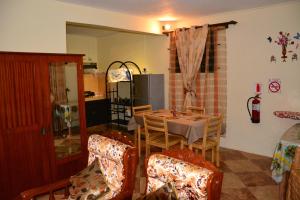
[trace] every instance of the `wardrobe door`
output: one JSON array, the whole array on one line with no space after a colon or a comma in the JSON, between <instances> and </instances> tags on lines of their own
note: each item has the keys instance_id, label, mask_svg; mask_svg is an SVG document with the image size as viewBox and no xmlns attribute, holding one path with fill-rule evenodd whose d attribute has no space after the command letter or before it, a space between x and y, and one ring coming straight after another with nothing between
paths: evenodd
<instances>
[{"instance_id":1,"label":"wardrobe door","mask_svg":"<svg viewBox=\"0 0 300 200\"><path fill-rule=\"evenodd\" d=\"M49 164L49 139L46 133L48 128L44 119L46 105L48 101L44 94L46 94L46 88L43 82L45 82L42 77L46 70L48 70L47 66L42 66L38 58L29 54L9 54L1 53L0 58L0 152L0 199L13 199L22 191L51 181Z\"/></svg>"}]
</instances>

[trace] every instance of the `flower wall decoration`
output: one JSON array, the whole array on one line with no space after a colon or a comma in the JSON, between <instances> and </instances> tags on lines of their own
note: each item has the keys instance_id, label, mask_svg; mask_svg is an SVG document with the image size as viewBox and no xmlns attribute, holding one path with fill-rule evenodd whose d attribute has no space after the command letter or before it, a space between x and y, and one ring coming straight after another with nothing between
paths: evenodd
<instances>
[{"instance_id":1,"label":"flower wall decoration","mask_svg":"<svg viewBox=\"0 0 300 200\"><path fill-rule=\"evenodd\" d=\"M278 40L274 42L277 44L281 46L282 48L282 55L281 57L283 62L286 62L287 56L287 49L288 45L293 45L294 43L295 42L291 40L290 35L290 34L285 32L285 33L281 31L280 30Z\"/></svg>"},{"instance_id":2,"label":"flower wall decoration","mask_svg":"<svg viewBox=\"0 0 300 200\"><path fill-rule=\"evenodd\" d=\"M270 43L274 42L275 43L281 47L281 56L282 62L286 62L289 57L292 61L297 61L298 59L298 54L294 51L297 51L299 46L300 35L297 31L297 33L293 38L290 33L286 32L280 31L278 37L277 35L277 39L274 39L270 36L268 36L267 39L269 42ZM270 61L276 63L276 58L273 54L270 58Z\"/></svg>"}]
</instances>

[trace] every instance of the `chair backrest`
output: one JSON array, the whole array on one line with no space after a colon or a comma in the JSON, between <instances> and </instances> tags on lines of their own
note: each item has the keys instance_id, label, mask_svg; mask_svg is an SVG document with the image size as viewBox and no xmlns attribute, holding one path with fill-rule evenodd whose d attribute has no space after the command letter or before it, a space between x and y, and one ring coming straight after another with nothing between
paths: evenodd
<instances>
[{"instance_id":1,"label":"chair backrest","mask_svg":"<svg viewBox=\"0 0 300 200\"><path fill-rule=\"evenodd\" d=\"M208 117L204 132L203 141L204 145L205 145L207 137L211 137L212 138L218 143L220 142L220 138L221 132L222 122L223 118L221 114L216 114L218 115L213 115Z\"/></svg>"},{"instance_id":2,"label":"chair backrest","mask_svg":"<svg viewBox=\"0 0 300 200\"><path fill-rule=\"evenodd\" d=\"M165 143L168 144L168 131L166 119L162 117L154 116L145 114L143 117L144 117L144 124L146 139L147 140L149 139L149 135L154 132L160 132L165 134Z\"/></svg>"},{"instance_id":3,"label":"chair backrest","mask_svg":"<svg viewBox=\"0 0 300 200\"><path fill-rule=\"evenodd\" d=\"M100 161L99 163L104 175L108 184L114 185L114 194L118 195L115 197L132 194L134 187L135 175L138 159L138 154L137 150L133 145L131 141L126 137L116 132L111 132L108 134L104 134L104 136L95 134L90 136L88 142L88 146L89 156L88 163L90 163L97 157Z\"/></svg>"},{"instance_id":4,"label":"chair backrest","mask_svg":"<svg viewBox=\"0 0 300 200\"><path fill-rule=\"evenodd\" d=\"M203 114L204 116L205 112L205 108L203 107L191 106L187 106L186 110L189 111L194 112L192 113Z\"/></svg>"},{"instance_id":5,"label":"chair backrest","mask_svg":"<svg viewBox=\"0 0 300 200\"><path fill-rule=\"evenodd\" d=\"M218 170L213 164L208 161L203 160L202 156L199 156L192 151L188 149L182 150L167 150L160 153L154 153L145 159L146 175L146 193L149 193L150 191L154 191L166 183L172 183L178 186L177 189L179 189L178 193L182 198L179 199L190 199L186 196L196 192L196 193L203 197L198 199L219 200L220 198L223 177L223 173ZM191 187L192 184L195 187Z\"/></svg>"},{"instance_id":6,"label":"chair backrest","mask_svg":"<svg viewBox=\"0 0 300 200\"><path fill-rule=\"evenodd\" d=\"M136 106L132 108L133 112L133 115L135 115L135 114L147 111L152 111L152 105L148 104L150 105Z\"/></svg>"}]
</instances>

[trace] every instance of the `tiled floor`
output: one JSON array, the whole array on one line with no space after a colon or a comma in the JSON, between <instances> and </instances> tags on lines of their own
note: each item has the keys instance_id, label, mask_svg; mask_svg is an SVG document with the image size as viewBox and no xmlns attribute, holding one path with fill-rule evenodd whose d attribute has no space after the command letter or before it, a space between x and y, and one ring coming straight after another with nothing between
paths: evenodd
<instances>
[{"instance_id":1,"label":"tiled floor","mask_svg":"<svg viewBox=\"0 0 300 200\"><path fill-rule=\"evenodd\" d=\"M221 163L220 170L224 173L224 177L223 181L221 199L224 200L275 200L279 199L279 186L275 184L271 177L270 164L271 166L271 158L266 157L248 153L229 149L222 148L220 151L220 155ZM141 195L145 190L146 179L144 173L144 159L143 155L140 159L139 164L136 175L135 189L133 199L135 199ZM209 154L207 158L209 160ZM93 131L89 131L92 133Z\"/></svg>"}]
</instances>

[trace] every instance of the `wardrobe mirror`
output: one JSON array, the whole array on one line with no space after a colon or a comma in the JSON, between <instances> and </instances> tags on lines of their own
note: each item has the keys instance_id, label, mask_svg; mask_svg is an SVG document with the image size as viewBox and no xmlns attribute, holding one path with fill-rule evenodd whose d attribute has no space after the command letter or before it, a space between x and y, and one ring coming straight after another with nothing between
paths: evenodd
<instances>
[{"instance_id":1,"label":"wardrobe mirror","mask_svg":"<svg viewBox=\"0 0 300 200\"><path fill-rule=\"evenodd\" d=\"M77 63L52 63L49 65L50 83L50 95L52 110L52 126L55 149L56 154L57 158L63 158L75 154L79 153L81 151L80 128L80 124L78 104L78 96L77 73Z\"/></svg>"}]
</instances>

